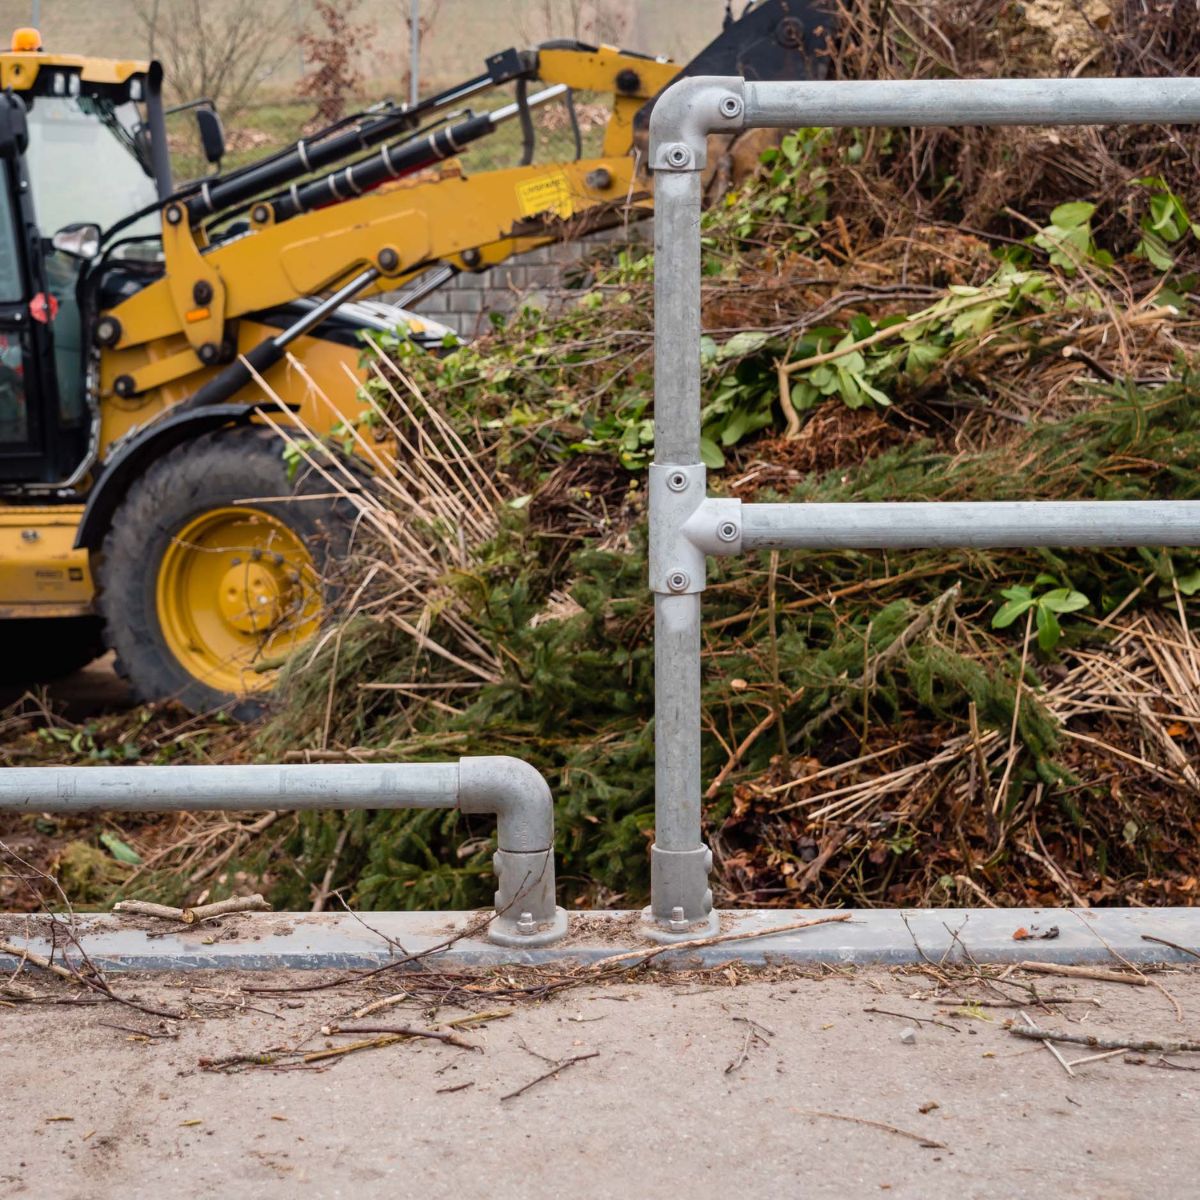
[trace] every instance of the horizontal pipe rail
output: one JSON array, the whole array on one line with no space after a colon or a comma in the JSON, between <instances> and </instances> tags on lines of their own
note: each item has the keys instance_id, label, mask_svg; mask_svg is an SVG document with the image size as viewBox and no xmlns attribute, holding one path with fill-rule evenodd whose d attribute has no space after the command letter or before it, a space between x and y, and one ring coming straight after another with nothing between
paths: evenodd
<instances>
[{"instance_id":1,"label":"horizontal pipe rail","mask_svg":"<svg viewBox=\"0 0 1200 1200\"><path fill-rule=\"evenodd\" d=\"M296 811L360 809L443 808L497 816L497 850L493 860L498 882L495 917L488 932L492 940L506 945L538 946L558 939L566 930L565 912L556 906L552 794L540 772L520 759L503 756L480 756L447 763L144 766L140 767L10 767L0 770L0 809L29 812L133 811Z\"/></svg>"},{"instance_id":2,"label":"horizontal pipe rail","mask_svg":"<svg viewBox=\"0 0 1200 1200\"><path fill-rule=\"evenodd\" d=\"M0 772L0 809L69 812L104 810L135 812L168 811L327 810L415 808L454 808L459 792L459 766L454 762L421 764L249 765L228 766L202 765L67 768L45 767L10 767Z\"/></svg>"},{"instance_id":3,"label":"horizontal pipe rail","mask_svg":"<svg viewBox=\"0 0 1200 1200\"><path fill-rule=\"evenodd\" d=\"M1014 502L798 503L751 503L742 505L742 549L873 549L1047 547L1200 546L1200 501L1024 501Z\"/></svg>"},{"instance_id":4,"label":"horizontal pipe rail","mask_svg":"<svg viewBox=\"0 0 1200 1200\"><path fill-rule=\"evenodd\" d=\"M796 82L749 82L745 83L745 126L804 126L821 127L865 126L1068 125L1151 123L1188 123L1200 121L1200 80L1185 78L1131 79L1127 78L1031 79L907 80Z\"/></svg>"}]
</instances>

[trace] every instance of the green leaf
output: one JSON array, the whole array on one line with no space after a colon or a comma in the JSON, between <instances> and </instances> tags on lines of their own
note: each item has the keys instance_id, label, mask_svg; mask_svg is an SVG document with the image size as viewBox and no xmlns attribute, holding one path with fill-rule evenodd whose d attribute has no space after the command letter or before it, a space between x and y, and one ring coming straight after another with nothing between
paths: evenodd
<instances>
[{"instance_id":1,"label":"green leaf","mask_svg":"<svg viewBox=\"0 0 1200 1200\"><path fill-rule=\"evenodd\" d=\"M719 469L724 467L726 461L723 452L711 438L702 435L700 442L701 459L705 466L711 469Z\"/></svg>"},{"instance_id":2,"label":"green leaf","mask_svg":"<svg viewBox=\"0 0 1200 1200\"><path fill-rule=\"evenodd\" d=\"M910 344L907 350L905 362L905 370L909 373L919 377L927 373L945 352L944 349L930 342L918 341Z\"/></svg>"},{"instance_id":3,"label":"green leaf","mask_svg":"<svg viewBox=\"0 0 1200 1200\"><path fill-rule=\"evenodd\" d=\"M793 407L799 412L812 408L820 397L820 392L811 384L804 380L793 385L790 392L790 396Z\"/></svg>"},{"instance_id":4,"label":"green leaf","mask_svg":"<svg viewBox=\"0 0 1200 1200\"><path fill-rule=\"evenodd\" d=\"M854 341L860 341L873 334L876 328L871 318L862 313L854 317L850 322L849 328Z\"/></svg>"},{"instance_id":5,"label":"green leaf","mask_svg":"<svg viewBox=\"0 0 1200 1200\"><path fill-rule=\"evenodd\" d=\"M1200 568L1184 576L1177 576L1176 583L1181 593L1189 597L1196 594L1200 589Z\"/></svg>"},{"instance_id":6,"label":"green leaf","mask_svg":"<svg viewBox=\"0 0 1200 1200\"><path fill-rule=\"evenodd\" d=\"M1139 242L1135 250L1135 255L1146 259L1157 269L1161 271L1171 270L1175 264L1175 258L1166 250L1165 243L1156 235L1147 233Z\"/></svg>"},{"instance_id":7,"label":"green leaf","mask_svg":"<svg viewBox=\"0 0 1200 1200\"><path fill-rule=\"evenodd\" d=\"M1039 605L1036 611L1036 620L1038 636L1038 643L1043 651L1053 650L1061 636L1061 628L1055 615L1049 608Z\"/></svg>"},{"instance_id":8,"label":"green leaf","mask_svg":"<svg viewBox=\"0 0 1200 1200\"><path fill-rule=\"evenodd\" d=\"M746 433L749 421L749 414L744 410L739 410L733 414L722 430L720 436L721 444L725 446L731 446L740 440Z\"/></svg>"},{"instance_id":9,"label":"green leaf","mask_svg":"<svg viewBox=\"0 0 1200 1200\"><path fill-rule=\"evenodd\" d=\"M1017 600L1028 600L1032 602L1032 593L1031 589L1020 585L1016 585L1002 590L1000 594L1008 599ZM1050 581L1054 582L1052 578Z\"/></svg>"},{"instance_id":10,"label":"green leaf","mask_svg":"<svg viewBox=\"0 0 1200 1200\"><path fill-rule=\"evenodd\" d=\"M755 352L763 347L769 339L769 334L763 331L744 331L734 335L716 349L716 357L720 361L736 358L744 357Z\"/></svg>"},{"instance_id":11,"label":"green leaf","mask_svg":"<svg viewBox=\"0 0 1200 1200\"><path fill-rule=\"evenodd\" d=\"M891 406L892 400L888 395L872 385L861 374L854 377L861 388L861 389L881 406Z\"/></svg>"},{"instance_id":12,"label":"green leaf","mask_svg":"<svg viewBox=\"0 0 1200 1200\"><path fill-rule=\"evenodd\" d=\"M114 834L108 831L100 832L99 840L118 861L130 865L140 865L142 861L141 857L127 844Z\"/></svg>"},{"instance_id":13,"label":"green leaf","mask_svg":"<svg viewBox=\"0 0 1200 1200\"><path fill-rule=\"evenodd\" d=\"M958 338L970 335L980 336L990 328L999 305L996 301L968 309L956 315L952 322L951 330L954 337Z\"/></svg>"},{"instance_id":14,"label":"green leaf","mask_svg":"<svg viewBox=\"0 0 1200 1200\"><path fill-rule=\"evenodd\" d=\"M1088 606L1090 602L1086 596L1081 593L1065 588L1059 588L1044 594L1038 598L1038 605L1056 613L1068 613L1076 611Z\"/></svg>"},{"instance_id":15,"label":"green leaf","mask_svg":"<svg viewBox=\"0 0 1200 1200\"><path fill-rule=\"evenodd\" d=\"M1087 202L1077 201L1059 205L1051 212L1050 217L1052 224L1063 230L1072 230L1084 225L1088 222L1094 213L1096 208L1095 204Z\"/></svg>"},{"instance_id":16,"label":"green leaf","mask_svg":"<svg viewBox=\"0 0 1200 1200\"><path fill-rule=\"evenodd\" d=\"M1008 627L1020 616L1026 612L1034 603L1031 597L1011 599L1001 607L994 616L991 623L992 627L999 629Z\"/></svg>"}]
</instances>

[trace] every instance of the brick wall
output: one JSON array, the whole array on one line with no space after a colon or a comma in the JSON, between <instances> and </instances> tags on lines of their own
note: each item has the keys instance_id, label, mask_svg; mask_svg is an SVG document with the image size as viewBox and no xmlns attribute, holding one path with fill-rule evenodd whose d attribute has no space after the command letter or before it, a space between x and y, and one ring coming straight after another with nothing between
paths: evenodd
<instances>
[{"instance_id":1,"label":"brick wall","mask_svg":"<svg viewBox=\"0 0 1200 1200\"><path fill-rule=\"evenodd\" d=\"M489 329L489 312L510 313L526 300L551 309L579 291L563 286L567 271L593 252L599 243L627 240L649 240L652 236L652 222L644 221L634 226L602 231L582 239L549 245L511 258L495 267L480 273L461 273L412 308L450 327L462 336L471 337Z\"/></svg>"}]
</instances>

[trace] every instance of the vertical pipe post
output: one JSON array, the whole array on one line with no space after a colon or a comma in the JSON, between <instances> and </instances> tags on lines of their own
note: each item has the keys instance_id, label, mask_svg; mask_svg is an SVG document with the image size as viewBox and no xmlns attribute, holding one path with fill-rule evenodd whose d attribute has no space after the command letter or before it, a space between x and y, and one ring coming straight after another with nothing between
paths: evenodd
<instances>
[{"instance_id":1,"label":"vertical pipe post","mask_svg":"<svg viewBox=\"0 0 1200 1200\"><path fill-rule=\"evenodd\" d=\"M712 856L701 839L700 671L702 579L685 581L682 591L666 590L661 580L655 580L655 843L651 850L652 904L645 914L651 936L694 935L699 924L715 921L707 878ZM678 474L701 499L706 487L700 456L700 382L701 276L699 226L701 207L700 165L692 158L686 168L655 171L655 469L686 468ZM650 525L663 522L664 514L651 488Z\"/></svg>"}]
</instances>

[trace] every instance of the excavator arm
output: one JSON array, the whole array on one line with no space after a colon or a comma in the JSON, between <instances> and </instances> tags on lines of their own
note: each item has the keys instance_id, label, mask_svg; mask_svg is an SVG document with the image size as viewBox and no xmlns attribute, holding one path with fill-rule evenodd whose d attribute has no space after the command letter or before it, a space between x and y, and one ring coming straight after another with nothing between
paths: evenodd
<instances>
[{"instance_id":1,"label":"excavator arm","mask_svg":"<svg viewBox=\"0 0 1200 1200\"><path fill-rule=\"evenodd\" d=\"M309 139L257 169L243 170L162 205L164 275L100 316L96 329L102 345L101 394L131 399L165 388L171 405L190 395L192 404L221 403L233 397L251 378L239 355L263 371L284 356L289 338L310 332L314 320L249 348L238 342L238 322L302 298L363 296L393 290L437 264L478 271L535 246L573 237L615 221L620 210L649 210L652 195L634 146L654 98L688 67L604 46L552 43L531 51L506 51L489 60L488 73L425 103L419 110L378 116L326 138ZM613 98L598 157L469 173L459 164L458 153L508 120L527 120L530 109L556 100L569 90L606 93ZM819 74L824 26L805 0L765 0L724 32L696 61L752 76L799 77ZM488 113L441 113L480 91L517 80L518 102ZM311 169L348 150L361 152L347 164L324 174ZM247 220L248 230L223 237L221 223L231 214ZM327 302L318 306L319 317L337 307Z\"/></svg>"}]
</instances>

